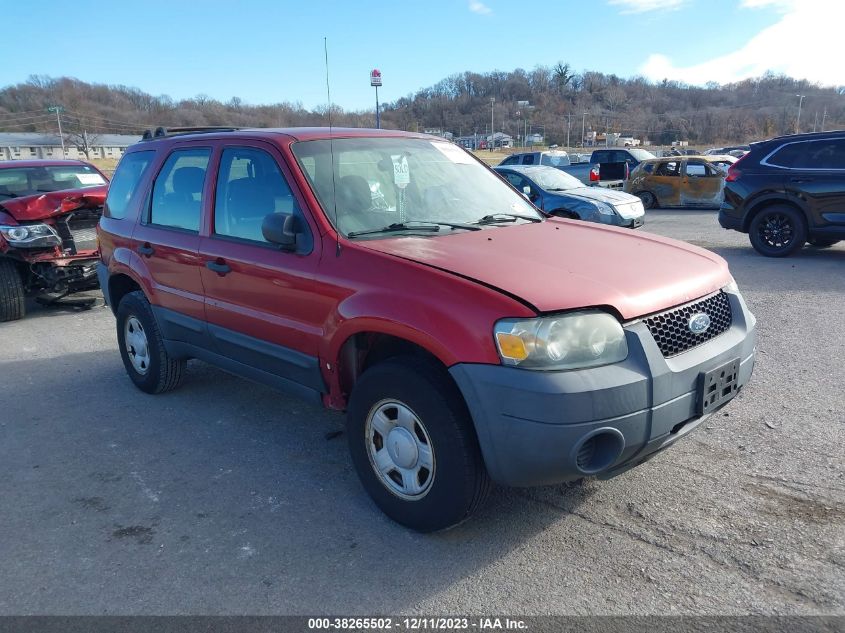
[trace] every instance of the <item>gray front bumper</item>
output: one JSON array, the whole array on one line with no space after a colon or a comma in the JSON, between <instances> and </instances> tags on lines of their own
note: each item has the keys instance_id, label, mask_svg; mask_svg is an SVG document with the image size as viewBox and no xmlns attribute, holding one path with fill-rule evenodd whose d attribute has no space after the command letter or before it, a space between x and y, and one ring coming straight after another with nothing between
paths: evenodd
<instances>
[{"instance_id":1,"label":"gray front bumper","mask_svg":"<svg viewBox=\"0 0 845 633\"><path fill-rule=\"evenodd\" d=\"M618 458L598 475L608 477L626 470L689 432L708 416L698 416L697 401L701 374L736 358L740 359L738 386L744 386L750 378L754 364L756 345L755 321L740 295L728 293L733 315L732 326L723 334L699 346L672 358L664 358L644 323L636 322L625 327L629 356L621 363L583 370L543 372L493 365L460 364L449 368L466 401L474 422L487 469L497 483L514 486L546 485L576 479L586 474L576 466L576 450L590 434L602 430L623 437L624 447Z\"/></svg>"}]
</instances>

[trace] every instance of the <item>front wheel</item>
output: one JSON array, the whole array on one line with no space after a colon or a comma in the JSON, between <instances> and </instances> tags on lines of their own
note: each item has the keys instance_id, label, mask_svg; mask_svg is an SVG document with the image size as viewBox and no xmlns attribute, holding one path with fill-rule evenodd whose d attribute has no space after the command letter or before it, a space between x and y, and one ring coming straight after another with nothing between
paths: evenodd
<instances>
[{"instance_id":1,"label":"front wheel","mask_svg":"<svg viewBox=\"0 0 845 633\"><path fill-rule=\"evenodd\" d=\"M186 360L174 359L167 354L162 336L148 300L141 291L134 291L125 295L120 302L117 312L117 336L120 353L127 373L135 385L144 392L153 394L165 392L176 388L181 383L186 365Z\"/></svg>"},{"instance_id":2,"label":"front wheel","mask_svg":"<svg viewBox=\"0 0 845 633\"><path fill-rule=\"evenodd\" d=\"M351 396L347 418L347 433L352 460L362 484L379 508L394 521L419 532L431 532L455 526L468 518L481 504L489 493L490 481L482 459L471 418L459 391L445 370L431 361L414 357L401 357L385 361L365 371L356 384Z\"/></svg>"},{"instance_id":3,"label":"front wheel","mask_svg":"<svg viewBox=\"0 0 845 633\"><path fill-rule=\"evenodd\" d=\"M15 263L8 259L0 259L0 322L12 321L22 319L25 313L25 295L23 283L20 273Z\"/></svg>"},{"instance_id":4,"label":"front wheel","mask_svg":"<svg viewBox=\"0 0 845 633\"><path fill-rule=\"evenodd\" d=\"M751 222L749 229L749 235L750 241L755 250L765 256L772 257L784 257L792 254L801 248L806 240L807 228L802 214L796 209L790 206L780 205L774 205L764 209L755 216Z\"/></svg>"},{"instance_id":5,"label":"front wheel","mask_svg":"<svg viewBox=\"0 0 845 633\"><path fill-rule=\"evenodd\" d=\"M652 209L657 207L657 201L656 196L650 192L646 191L642 191L635 194L642 202L645 209Z\"/></svg>"}]
</instances>

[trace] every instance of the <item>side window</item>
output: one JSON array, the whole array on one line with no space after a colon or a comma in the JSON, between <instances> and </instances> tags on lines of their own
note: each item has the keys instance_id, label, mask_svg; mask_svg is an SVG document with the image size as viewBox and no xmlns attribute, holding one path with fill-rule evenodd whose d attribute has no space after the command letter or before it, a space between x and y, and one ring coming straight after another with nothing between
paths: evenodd
<instances>
[{"instance_id":1,"label":"side window","mask_svg":"<svg viewBox=\"0 0 845 633\"><path fill-rule=\"evenodd\" d=\"M505 175L510 184L514 187L521 192L523 187L527 185L526 181L520 176L516 174L510 173L505 174Z\"/></svg>"},{"instance_id":2,"label":"side window","mask_svg":"<svg viewBox=\"0 0 845 633\"><path fill-rule=\"evenodd\" d=\"M262 224L265 217L270 214L301 215L293 194L274 158L263 150L241 147L230 147L223 150L217 182L214 218L214 234L266 243L262 231Z\"/></svg>"},{"instance_id":3,"label":"side window","mask_svg":"<svg viewBox=\"0 0 845 633\"><path fill-rule=\"evenodd\" d=\"M643 171L650 174L653 172L654 168L654 164L652 163L646 163L643 167Z\"/></svg>"},{"instance_id":4,"label":"side window","mask_svg":"<svg viewBox=\"0 0 845 633\"><path fill-rule=\"evenodd\" d=\"M693 177L706 177L710 175L709 171L704 163L698 162L691 162L687 162L686 169L686 175Z\"/></svg>"},{"instance_id":5,"label":"side window","mask_svg":"<svg viewBox=\"0 0 845 633\"><path fill-rule=\"evenodd\" d=\"M525 165L531 165L535 163L535 158L534 154L525 154L523 157L522 164Z\"/></svg>"},{"instance_id":6,"label":"side window","mask_svg":"<svg viewBox=\"0 0 845 633\"><path fill-rule=\"evenodd\" d=\"M679 163L675 161L671 162L661 163L655 170L655 176L679 176Z\"/></svg>"},{"instance_id":7,"label":"side window","mask_svg":"<svg viewBox=\"0 0 845 633\"><path fill-rule=\"evenodd\" d=\"M519 156L517 155L513 155L504 160L501 164L502 166L517 164L519 161Z\"/></svg>"},{"instance_id":8,"label":"side window","mask_svg":"<svg viewBox=\"0 0 845 633\"><path fill-rule=\"evenodd\" d=\"M141 151L127 154L119 163L110 184L105 205L104 213L108 218L121 219L125 218L128 205L139 183L155 155L155 151Z\"/></svg>"},{"instance_id":9,"label":"side window","mask_svg":"<svg viewBox=\"0 0 845 633\"><path fill-rule=\"evenodd\" d=\"M799 158L796 162L796 166L805 168L816 169L845 169L845 139L831 139L831 140L808 143L807 151L805 155Z\"/></svg>"},{"instance_id":10,"label":"side window","mask_svg":"<svg viewBox=\"0 0 845 633\"><path fill-rule=\"evenodd\" d=\"M205 148L176 150L166 160L154 183L149 223L157 225L184 229L197 232L199 228L202 205L202 193L211 150Z\"/></svg>"},{"instance_id":11,"label":"side window","mask_svg":"<svg viewBox=\"0 0 845 633\"><path fill-rule=\"evenodd\" d=\"M791 168L795 167L796 160L806 151L805 144L799 143L790 143L783 146L774 153L767 161L769 164L782 167Z\"/></svg>"}]
</instances>

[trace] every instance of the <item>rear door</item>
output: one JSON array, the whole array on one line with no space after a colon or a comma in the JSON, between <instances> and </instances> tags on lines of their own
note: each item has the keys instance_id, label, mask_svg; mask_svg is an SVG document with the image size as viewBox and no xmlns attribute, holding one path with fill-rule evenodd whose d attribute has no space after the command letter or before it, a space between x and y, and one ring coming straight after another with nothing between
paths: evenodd
<instances>
[{"instance_id":1,"label":"rear door","mask_svg":"<svg viewBox=\"0 0 845 633\"><path fill-rule=\"evenodd\" d=\"M681 183L681 204L687 206L721 206L722 190L724 180L722 173L714 169L704 159L690 159L684 160L684 173Z\"/></svg>"},{"instance_id":2,"label":"rear door","mask_svg":"<svg viewBox=\"0 0 845 633\"><path fill-rule=\"evenodd\" d=\"M151 297L158 322L163 329L165 338L200 345L205 341L204 324L205 316L203 290L200 272L202 264L199 255L199 232L202 208L209 196L209 183L206 177L213 147L211 143L182 143L173 149L164 161L155 178L133 235L134 247L151 282L153 291Z\"/></svg>"},{"instance_id":3,"label":"rear door","mask_svg":"<svg viewBox=\"0 0 845 633\"><path fill-rule=\"evenodd\" d=\"M202 238L200 246L201 271L205 292L209 335L218 354L259 371L287 381L288 386L299 385L316 392L324 391L317 356L327 309L313 289L314 272L319 258L319 240L315 240L316 228L302 211L304 207L300 194L291 186L292 178L280 154L272 145L255 140L223 144L216 176L216 190L208 235ZM270 214L294 215L304 234L296 252L285 252L264 239L261 228L264 217Z\"/></svg>"},{"instance_id":4,"label":"rear door","mask_svg":"<svg viewBox=\"0 0 845 633\"><path fill-rule=\"evenodd\" d=\"M781 167L787 167L784 185L788 195L795 198L799 205L806 209L810 217L810 228L817 227L826 228L845 227L845 138L830 138L808 141L801 141L785 144L764 160L763 164Z\"/></svg>"}]
</instances>

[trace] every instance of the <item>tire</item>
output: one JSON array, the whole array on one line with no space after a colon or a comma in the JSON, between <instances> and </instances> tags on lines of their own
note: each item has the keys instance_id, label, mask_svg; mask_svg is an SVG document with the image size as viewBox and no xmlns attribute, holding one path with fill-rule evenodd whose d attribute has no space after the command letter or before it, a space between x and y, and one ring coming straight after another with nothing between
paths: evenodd
<instances>
[{"instance_id":1,"label":"tire","mask_svg":"<svg viewBox=\"0 0 845 633\"><path fill-rule=\"evenodd\" d=\"M557 209L553 211L552 210L551 214L558 217L575 220L580 220L581 218L576 213L562 209Z\"/></svg>"},{"instance_id":2,"label":"tire","mask_svg":"<svg viewBox=\"0 0 845 633\"><path fill-rule=\"evenodd\" d=\"M807 240L809 244L817 248L827 248L836 244L841 240L831 239L811 238Z\"/></svg>"},{"instance_id":3,"label":"tire","mask_svg":"<svg viewBox=\"0 0 845 633\"><path fill-rule=\"evenodd\" d=\"M783 257L791 255L800 249L806 241L807 231L805 220L801 212L793 207L785 205L774 205L765 208L755 215L750 224L749 231L749 237L752 245L760 254L770 257Z\"/></svg>"},{"instance_id":4,"label":"tire","mask_svg":"<svg viewBox=\"0 0 845 633\"><path fill-rule=\"evenodd\" d=\"M656 197L651 192L647 191L642 191L635 194L642 202L645 210L656 208L658 207L658 203Z\"/></svg>"},{"instance_id":5,"label":"tire","mask_svg":"<svg viewBox=\"0 0 845 633\"><path fill-rule=\"evenodd\" d=\"M117 309L117 336L120 353L128 375L136 386L142 391L152 394L167 392L179 386L182 381L186 365L186 360L171 358L166 352L162 336L149 303L142 291L133 291L123 297Z\"/></svg>"},{"instance_id":6,"label":"tire","mask_svg":"<svg viewBox=\"0 0 845 633\"><path fill-rule=\"evenodd\" d=\"M23 281L15 263L8 259L0 259L0 322L19 320L25 315L25 297Z\"/></svg>"},{"instance_id":7,"label":"tire","mask_svg":"<svg viewBox=\"0 0 845 633\"><path fill-rule=\"evenodd\" d=\"M347 417L347 434L352 461L363 486L379 508L394 521L419 532L431 532L450 528L468 519L481 505L489 493L491 483L483 462L471 417L460 393L444 369L432 361L411 356L391 358L366 370L356 384L351 395Z\"/></svg>"}]
</instances>

